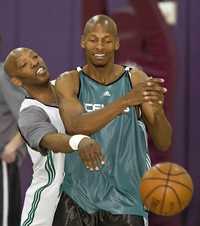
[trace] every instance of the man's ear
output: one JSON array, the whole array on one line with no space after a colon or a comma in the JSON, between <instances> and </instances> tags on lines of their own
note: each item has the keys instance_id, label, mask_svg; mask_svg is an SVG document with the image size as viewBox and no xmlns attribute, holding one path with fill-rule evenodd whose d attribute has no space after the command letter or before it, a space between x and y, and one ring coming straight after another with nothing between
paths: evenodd
<instances>
[{"instance_id":1,"label":"man's ear","mask_svg":"<svg viewBox=\"0 0 200 226\"><path fill-rule=\"evenodd\" d=\"M16 77L12 77L10 81L11 81L12 84L18 87L21 87L22 86L22 82L17 78Z\"/></svg>"},{"instance_id":2,"label":"man's ear","mask_svg":"<svg viewBox=\"0 0 200 226\"><path fill-rule=\"evenodd\" d=\"M81 40L80 44L82 48L85 48L85 39L84 35L81 36Z\"/></svg>"},{"instance_id":3,"label":"man's ear","mask_svg":"<svg viewBox=\"0 0 200 226\"><path fill-rule=\"evenodd\" d=\"M120 41L118 37L117 36L115 43L115 50L117 51L119 49L120 45Z\"/></svg>"}]
</instances>

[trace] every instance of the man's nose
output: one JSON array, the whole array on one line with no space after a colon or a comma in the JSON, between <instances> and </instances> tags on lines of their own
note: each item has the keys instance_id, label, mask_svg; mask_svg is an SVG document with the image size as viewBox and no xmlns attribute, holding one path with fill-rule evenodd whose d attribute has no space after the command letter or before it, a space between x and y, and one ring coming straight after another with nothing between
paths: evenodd
<instances>
[{"instance_id":1,"label":"man's nose","mask_svg":"<svg viewBox=\"0 0 200 226\"><path fill-rule=\"evenodd\" d=\"M97 45L97 49L100 50L104 49L103 48L103 44L102 41L98 41Z\"/></svg>"},{"instance_id":2,"label":"man's nose","mask_svg":"<svg viewBox=\"0 0 200 226\"><path fill-rule=\"evenodd\" d=\"M38 59L32 59L31 63L32 67L34 67L38 66L39 62Z\"/></svg>"}]
</instances>

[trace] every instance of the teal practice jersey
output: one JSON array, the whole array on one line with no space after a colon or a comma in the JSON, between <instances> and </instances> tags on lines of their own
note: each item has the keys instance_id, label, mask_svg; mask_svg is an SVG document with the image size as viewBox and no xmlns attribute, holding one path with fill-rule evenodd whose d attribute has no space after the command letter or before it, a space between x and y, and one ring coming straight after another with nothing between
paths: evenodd
<instances>
[{"instance_id":1,"label":"teal practice jersey","mask_svg":"<svg viewBox=\"0 0 200 226\"><path fill-rule=\"evenodd\" d=\"M105 210L115 214L130 214L146 216L140 196L139 191L140 180L144 173L150 166L150 160L148 152L146 131L143 122L138 119L135 107L127 107L123 112L112 120L103 128L91 136L101 145L106 161L105 165L98 171L90 171L84 166L79 157L78 153L73 153L66 155L65 168L65 178L63 186L63 190L82 208L90 214L99 210ZM116 100L122 96L126 95L132 88L129 72L130 69L127 66L121 76L115 81L107 85L104 85L92 79L81 70L79 70L80 78L80 82L79 99L84 107L86 112L91 112L100 109Z\"/></svg>"}]
</instances>

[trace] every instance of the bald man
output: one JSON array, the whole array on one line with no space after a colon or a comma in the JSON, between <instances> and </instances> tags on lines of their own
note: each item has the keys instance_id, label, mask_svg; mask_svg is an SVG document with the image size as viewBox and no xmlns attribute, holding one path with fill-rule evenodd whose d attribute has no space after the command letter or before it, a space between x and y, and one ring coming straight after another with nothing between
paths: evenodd
<instances>
[{"instance_id":1,"label":"bald man","mask_svg":"<svg viewBox=\"0 0 200 226\"><path fill-rule=\"evenodd\" d=\"M26 193L21 220L21 226L52 226L53 219L56 207L60 197L60 188L63 181L64 173L64 154L68 154L74 151L81 161L81 164L95 168L100 166L96 164L101 156L100 147L94 140L87 136L80 134L72 136L65 134L65 130L59 114L54 86L50 81L50 77L47 66L39 54L28 48L18 48L11 51L7 57L5 62L4 67L9 76L11 81L15 86L24 88L29 95L22 103L19 115L18 124L20 131L26 142L31 159L33 163L33 175L31 183Z\"/></svg>"},{"instance_id":2,"label":"bald man","mask_svg":"<svg viewBox=\"0 0 200 226\"><path fill-rule=\"evenodd\" d=\"M86 23L81 40L81 47L85 50L86 65L79 67L74 71L63 73L56 83L60 112L65 128L70 134L83 133L90 135L98 141L102 146L106 161L105 165L101 168L99 172L90 172L80 167L79 160L76 156L66 157L66 171L69 173L65 179L63 188L64 194L62 198L64 205L59 204L60 212L65 208L65 217L60 225L85 225L112 226L117 225L122 226L142 226L147 225L147 213L144 208L140 198L139 189L140 180L144 173L150 166L150 161L147 142L147 128L154 143L161 151L165 151L170 147L172 130L163 110L163 103L166 90L163 86L164 79L149 78L143 71L136 68L130 68L115 64L115 52L120 48L120 42L116 23L109 17L105 15L98 15L93 17ZM73 160L73 165L67 164Z\"/></svg>"}]
</instances>

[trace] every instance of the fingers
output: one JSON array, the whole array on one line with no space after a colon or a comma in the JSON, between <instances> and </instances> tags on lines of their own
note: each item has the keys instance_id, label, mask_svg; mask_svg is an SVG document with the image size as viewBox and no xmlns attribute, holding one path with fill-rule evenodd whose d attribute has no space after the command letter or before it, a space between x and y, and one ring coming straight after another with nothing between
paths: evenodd
<instances>
[{"instance_id":1,"label":"fingers","mask_svg":"<svg viewBox=\"0 0 200 226\"><path fill-rule=\"evenodd\" d=\"M145 90L149 91L153 90L151 91L155 91L163 93L163 94L167 92L167 89L166 88L162 86L162 84L164 81L164 79L154 78L150 78L152 79L148 79L145 83Z\"/></svg>"},{"instance_id":2,"label":"fingers","mask_svg":"<svg viewBox=\"0 0 200 226\"><path fill-rule=\"evenodd\" d=\"M163 104L164 100L164 95L167 91L168 90L164 87L162 87L162 83L164 82L164 79L160 78L149 78L145 83L144 88L143 95L145 102L153 103L157 103L161 105Z\"/></svg>"},{"instance_id":3,"label":"fingers","mask_svg":"<svg viewBox=\"0 0 200 226\"><path fill-rule=\"evenodd\" d=\"M101 151L100 145L96 143L93 139L87 139L87 141L83 144L85 145L80 146L79 153L79 155L83 163L85 164L86 168L92 171L94 171L98 170L104 165L105 161L104 157Z\"/></svg>"},{"instance_id":4,"label":"fingers","mask_svg":"<svg viewBox=\"0 0 200 226\"><path fill-rule=\"evenodd\" d=\"M150 77L147 81L149 83L154 83L161 84L165 82L166 81L162 78L154 78Z\"/></svg>"},{"instance_id":5,"label":"fingers","mask_svg":"<svg viewBox=\"0 0 200 226\"><path fill-rule=\"evenodd\" d=\"M154 91L144 91L143 94L145 102L157 102L159 104L163 104L164 100L164 95L162 93Z\"/></svg>"},{"instance_id":6,"label":"fingers","mask_svg":"<svg viewBox=\"0 0 200 226\"><path fill-rule=\"evenodd\" d=\"M89 157L91 165L93 170L99 170L104 163L105 162L103 154L101 153L101 149L99 144L95 143L91 146L90 145L90 150L88 152Z\"/></svg>"}]
</instances>

